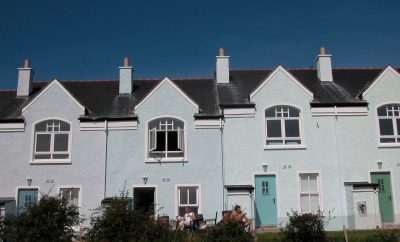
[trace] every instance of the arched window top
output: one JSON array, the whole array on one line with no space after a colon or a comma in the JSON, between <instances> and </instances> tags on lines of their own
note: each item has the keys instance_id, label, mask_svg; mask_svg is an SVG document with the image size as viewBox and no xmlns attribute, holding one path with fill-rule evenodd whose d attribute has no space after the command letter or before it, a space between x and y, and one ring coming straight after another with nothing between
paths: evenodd
<instances>
[{"instance_id":1,"label":"arched window top","mask_svg":"<svg viewBox=\"0 0 400 242\"><path fill-rule=\"evenodd\" d=\"M184 122L176 118L166 117L162 118L158 118L153 120L149 122L149 129L153 129L154 128L158 130L171 130L184 129Z\"/></svg>"},{"instance_id":2,"label":"arched window top","mask_svg":"<svg viewBox=\"0 0 400 242\"><path fill-rule=\"evenodd\" d=\"M293 117L299 117L300 115L300 110L294 107L285 105L277 105L279 106L274 106L269 108L265 110L265 114L266 118L274 118Z\"/></svg>"},{"instance_id":3,"label":"arched window top","mask_svg":"<svg viewBox=\"0 0 400 242\"><path fill-rule=\"evenodd\" d=\"M394 103L392 104L388 104L378 107L377 112L379 117L399 117L400 115L400 104L396 104Z\"/></svg>"},{"instance_id":4,"label":"arched window top","mask_svg":"<svg viewBox=\"0 0 400 242\"><path fill-rule=\"evenodd\" d=\"M38 132L55 132L66 131L70 131L70 124L64 121L55 119L51 119L49 120L41 121L35 125L35 131Z\"/></svg>"}]
</instances>

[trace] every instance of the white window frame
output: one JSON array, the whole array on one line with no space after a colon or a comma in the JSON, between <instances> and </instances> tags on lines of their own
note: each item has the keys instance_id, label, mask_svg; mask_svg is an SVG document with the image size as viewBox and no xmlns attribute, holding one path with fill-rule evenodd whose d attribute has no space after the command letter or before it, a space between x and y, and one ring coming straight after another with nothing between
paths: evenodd
<instances>
[{"instance_id":1,"label":"white window frame","mask_svg":"<svg viewBox=\"0 0 400 242\"><path fill-rule=\"evenodd\" d=\"M318 211L309 210L311 211L303 211L301 207L301 196L304 195L308 195L309 199L311 195L318 195L318 199L319 209L321 211L323 211L322 198L321 186L321 182L320 173L318 172L301 172L303 173L298 173L298 211L300 211L302 213L314 213ZM317 179L317 191L312 191L302 192L301 189L301 177L304 176L308 176L308 186L309 184L309 176L311 176L312 175L316 175ZM311 204L309 204L310 206L311 209ZM310 198L309 201L310 203Z\"/></svg>"},{"instance_id":2,"label":"white window frame","mask_svg":"<svg viewBox=\"0 0 400 242\"><path fill-rule=\"evenodd\" d=\"M57 187L58 189L58 193L61 198L62 196L61 189L79 189L78 196L78 200L77 205L78 209L81 209L82 207L82 186L80 185L61 185Z\"/></svg>"},{"instance_id":3,"label":"white window frame","mask_svg":"<svg viewBox=\"0 0 400 242\"><path fill-rule=\"evenodd\" d=\"M302 109L296 106L291 104L282 103L280 104L275 104L268 107L263 110L264 124L263 129L264 127L264 139L263 141L264 145L264 149L304 149L305 147L304 143L303 126L303 114L302 116L303 111ZM278 107L279 106L284 106L298 110L299 114L299 117L266 117L266 111L269 109ZM279 138L268 138L267 129L267 121L270 120L279 120L281 123L281 132L282 136ZM285 120L298 120L299 126L299 137L297 138L290 137L286 137L285 132ZM267 139L270 140L282 140L282 144L271 145L267 145ZM292 140L297 140L300 139L300 144L285 144L285 141Z\"/></svg>"},{"instance_id":4,"label":"white window frame","mask_svg":"<svg viewBox=\"0 0 400 242\"><path fill-rule=\"evenodd\" d=\"M172 116L159 116L151 119L146 122L145 141L145 162L151 163L160 162L187 162L187 139L186 124L185 120L181 119L180 117ZM159 123L158 125L158 129L154 128L149 131L149 124L158 119L174 119L178 120L183 123L183 129L178 128L178 129L172 131L176 131L178 136L177 138L178 148L181 147L182 151L169 151L166 153L166 157L154 158L149 156L149 153L156 149L157 141L157 130L162 131ZM182 153L182 156L178 157L168 157L168 153ZM153 147L150 139L151 132L153 132L155 142ZM168 126L168 124L163 124L164 126ZM167 140L166 142L166 148L167 146ZM165 138L167 139L167 135ZM183 138L183 143L182 141Z\"/></svg>"},{"instance_id":5,"label":"white window frame","mask_svg":"<svg viewBox=\"0 0 400 242\"><path fill-rule=\"evenodd\" d=\"M198 208L198 212L196 213L200 214L202 213L201 202L201 185L199 184L176 184L175 187L175 199L176 197L175 204L175 216L179 216L179 207L184 207L188 206L193 207L197 206ZM197 188L196 193L197 199L196 204L184 204L186 205L180 204L180 188Z\"/></svg>"},{"instance_id":6,"label":"white window frame","mask_svg":"<svg viewBox=\"0 0 400 242\"><path fill-rule=\"evenodd\" d=\"M380 105L378 105L376 109L377 121L378 146L381 147L400 147L400 136L399 132L397 128L397 120L395 119L400 119L400 102L392 102L388 103L384 103ZM380 130L380 123L379 121L383 119L392 120L392 125L393 135L381 135ZM391 110L392 112L397 111L399 114L399 116L389 116L388 110L386 106L390 106L389 105L397 106L399 108L396 110ZM381 108L386 108L386 116L379 116L378 111ZM381 140L383 138L391 138L395 139L395 142L390 142L382 143Z\"/></svg>"},{"instance_id":7,"label":"white window frame","mask_svg":"<svg viewBox=\"0 0 400 242\"><path fill-rule=\"evenodd\" d=\"M71 163L72 149L72 127L73 129L72 122L71 122L62 118L56 117L48 117L48 118L37 120L32 126L32 138L31 155L31 159L30 164L44 164L42 163L49 164L47 163L55 164L62 163L60 164ZM55 152L54 149L54 132L36 132L36 125L40 123L45 121L49 121L50 120L57 120L62 121L67 123L71 126L70 127L69 131L61 131L56 133L67 133L68 135L68 152ZM36 145L37 133L50 134L51 134L50 148L50 152L36 152ZM62 159L35 159L35 154L42 154L40 153L46 154L50 154L51 156L54 154L68 154L68 158Z\"/></svg>"}]
</instances>

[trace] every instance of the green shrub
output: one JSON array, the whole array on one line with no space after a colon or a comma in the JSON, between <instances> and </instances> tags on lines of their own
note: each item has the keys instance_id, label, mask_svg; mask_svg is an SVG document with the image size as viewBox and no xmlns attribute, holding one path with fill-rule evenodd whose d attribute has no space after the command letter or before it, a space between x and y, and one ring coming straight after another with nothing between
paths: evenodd
<instances>
[{"instance_id":1,"label":"green shrub","mask_svg":"<svg viewBox=\"0 0 400 242\"><path fill-rule=\"evenodd\" d=\"M220 242L250 242L254 241L254 238L250 232L247 232L242 224L236 221L231 221L226 224L222 223L208 228L204 231L199 231L194 238L198 239L194 241Z\"/></svg>"},{"instance_id":2,"label":"green shrub","mask_svg":"<svg viewBox=\"0 0 400 242\"><path fill-rule=\"evenodd\" d=\"M150 211L138 210L132 210L130 204L132 199L128 197L128 193L123 191L119 197L114 197L107 206L98 208L93 215L91 219L91 228L85 238L89 241L136 241L145 242L150 241L157 242L172 241L181 242L186 241L186 234L180 231L172 231L169 225L161 225L155 221L152 209Z\"/></svg>"},{"instance_id":3,"label":"green shrub","mask_svg":"<svg viewBox=\"0 0 400 242\"><path fill-rule=\"evenodd\" d=\"M292 214L287 214L289 221L286 225L286 227L282 229L286 239L289 241L293 241L298 242L296 241L307 242L315 242L326 241L325 225L324 220L324 216L322 211L318 211L315 213L304 213L302 214L296 211L292 211Z\"/></svg>"},{"instance_id":4,"label":"green shrub","mask_svg":"<svg viewBox=\"0 0 400 242\"><path fill-rule=\"evenodd\" d=\"M55 197L44 195L37 204L27 208L26 212L14 217L6 217L4 220L4 226L1 233L4 239L8 241L61 241L71 241L73 234L72 226L77 225L80 223L78 207L71 205L66 200L59 197Z\"/></svg>"}]
</instances>

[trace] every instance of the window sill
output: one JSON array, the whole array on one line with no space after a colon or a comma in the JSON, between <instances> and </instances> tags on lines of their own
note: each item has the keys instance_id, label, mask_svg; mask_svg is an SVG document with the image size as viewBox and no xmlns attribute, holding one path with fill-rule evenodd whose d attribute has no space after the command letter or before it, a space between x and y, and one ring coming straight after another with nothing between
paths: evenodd
<instances>
[{"instance_id":1,"label":"window sill","mask_svg":"<svg viewBox=\"0 0 400 242\"><path fill-rule=\"evenodd\" d=\"M70 164L72 163L71 160L32 160L34 161L30 161L29 164L33 165L40 164L38 165L43 164Z\"/></svg>"},{"instance_id":2,"label":"window sill","mask_svg":"<svg viewBox=\"0 0 400 242\"><path fill-rule=\"evenodd\" d=\"M378 148L400 148L400 143L389 143L383 144L385 143L380 143L379 145L378 143Z\"/></svg>"},{"instance_id":3,"label":"window sill","mask_svg":"<svg viewBox=\"0 0 400 242\"><path fill-rule=\"evenodd\" d=\"M160 160L152 159L151 158L146 160L145 159L145 163L188 163L188 161L186 159L182 158L164 158Z\"/></svg>"},{"instance_id":4,"label":"window sill","mask_svg":"<svg viewBox=\"0 0 400 242\"><path fill-rule=\"evenodd\" d=\"M272 146L264 146L264 150L304 150L307 148L303 145L290 146L286 145L276 145Z\"/></svg>"}]
</instances>

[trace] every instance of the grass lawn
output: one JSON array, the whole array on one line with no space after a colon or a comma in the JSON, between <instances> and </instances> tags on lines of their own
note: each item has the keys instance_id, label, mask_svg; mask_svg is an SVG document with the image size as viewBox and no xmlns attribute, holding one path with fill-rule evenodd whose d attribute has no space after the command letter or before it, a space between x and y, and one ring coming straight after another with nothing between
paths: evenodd
<instances>
[{"instance_id":1,"label":"grass lawn","mask_svg":"<svg viewBox=\"0 0 400 242\"><path fill-rule=\"evenodd\" d=\"M357 231L348 231L347 233L349 242L391 242L400 241L400 230L359 230ZM280 242L284 241L284 237L282 233L265 233L263 234L258 234L258 242ZM327 231L327 237L328 241L335 242L345 242L343 231Z\"/></svg>"}]
</instances>

